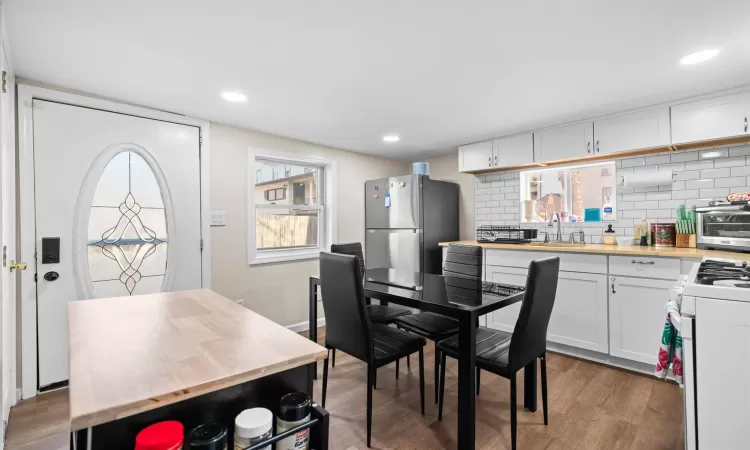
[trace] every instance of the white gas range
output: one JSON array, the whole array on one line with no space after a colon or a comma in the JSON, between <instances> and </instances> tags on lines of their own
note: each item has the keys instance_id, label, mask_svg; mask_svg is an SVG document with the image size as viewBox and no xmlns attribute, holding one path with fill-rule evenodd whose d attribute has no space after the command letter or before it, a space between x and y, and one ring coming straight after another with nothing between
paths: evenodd
<instances>
[{"instance_id":1,"label":"white gas range","mask_svg":"<svg viewBox=\"0 0 750 450\"><path fill-rule=\"evenodd\" d=\"M672 322L680 328L683 341L683 347L686 449L745 449L749 447L747 434L750 429L750 335L750 268L744 260L750 261L750 254L738 253L736 260L713 258L704 258L702 262L694 265L686 279L681 280L674 288L682 293L682 301L680 311L681 319Z\"/></svg>"}]
</instances>

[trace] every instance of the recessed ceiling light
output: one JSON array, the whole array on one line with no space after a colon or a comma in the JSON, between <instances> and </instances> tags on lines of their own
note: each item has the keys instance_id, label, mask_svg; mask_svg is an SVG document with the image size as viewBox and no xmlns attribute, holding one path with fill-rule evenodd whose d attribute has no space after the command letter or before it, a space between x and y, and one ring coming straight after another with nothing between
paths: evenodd
<instances>
[{"instance_id":1,"label":"recessed ceiling light","mask_svg":"<svg viewBox=\"0 0 750 450\"><path fill-rule=\"evenodd\" d=\"M680 64L685 65L690 65L700 63L709 60L713 58L719 54L719 49L708 49L693 53L683 57L680 61Z\"/></svg>"},{"instance_id":2,"label":"recessed ceiling light","mask_svg":"<svg viewBox=\"0 0 750 450\"><path fill-rule=\"evenodd\" d=\"M387 135L383 136L383 141L389 143L398 142L400 139L401 138L397 135Z\"/></svg>"},{"instance_id":3,"label":"recessed ceiling light","mask_svg":"<svg viewBox=\"0 0 750 450\"><path fill-rule=\"evenodd\" d=\"M248 100L247 95L240 92L234 91L226 91L221 93L221 97L226 101L238 103L242 102L246 102Z\"/></svg>"}]
</instances>

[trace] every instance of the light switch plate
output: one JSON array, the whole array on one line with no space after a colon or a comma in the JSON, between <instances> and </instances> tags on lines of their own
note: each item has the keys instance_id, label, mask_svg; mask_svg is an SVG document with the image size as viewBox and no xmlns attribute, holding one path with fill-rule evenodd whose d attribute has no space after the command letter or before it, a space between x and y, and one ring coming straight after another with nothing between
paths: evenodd
<instances>
[{"instance_id":1,"label":"light switch plate","mask_svg":"<svg viewBox=\"0 0 750 450\"><path fill-rule=\"evenodd\" d=\"M224 211L212 211L211 214L211 226L226 226L226 212Z\"/></svg>"}]
</instances>

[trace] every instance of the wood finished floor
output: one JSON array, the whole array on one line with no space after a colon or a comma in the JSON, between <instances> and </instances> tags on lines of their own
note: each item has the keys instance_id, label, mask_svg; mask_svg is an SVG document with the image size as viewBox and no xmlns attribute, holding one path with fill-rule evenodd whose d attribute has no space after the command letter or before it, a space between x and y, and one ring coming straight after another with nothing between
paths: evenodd
<instances>
[{"instance_id":1,"label":"wood finished floor","mask_svg":"<svg viewBox=\"0 0 750 450\"><path fill-rule=\"evenodd\" d=\"M543 426L540 389L538 412L528 413L519 404L518 449L683 449L681 392L675 384L560 355L550 354L548 358L549 401L550 405L549 426ZM446 377L446 396L443 420L437 421L437 409L433 402L433 345L429 341L425 351L426 416L420 416L417 359L413 355L411 370L402 363L399 380L395 380L395 364L378 370L378 387L373 396L373 449L454 449L456 444L457 402L457 361L449 359ZM365 450L365 373L363 363L337 351L337 365L329 371L327 408L330 413L330 449L335 450ZM5 449L10 450L56 450L68 448L68 413L67 390L62 390L23 401L11 410ZM477 449L510 449L509 381L484 372L481 379L481 392L476 404ZM314 398L320 401L322 366L318 368L321 376L315 384ZM522 402L522 375L518 376L518 402ZM321 328L320 342L325 334Z\"/></svg>"}]
</instances>

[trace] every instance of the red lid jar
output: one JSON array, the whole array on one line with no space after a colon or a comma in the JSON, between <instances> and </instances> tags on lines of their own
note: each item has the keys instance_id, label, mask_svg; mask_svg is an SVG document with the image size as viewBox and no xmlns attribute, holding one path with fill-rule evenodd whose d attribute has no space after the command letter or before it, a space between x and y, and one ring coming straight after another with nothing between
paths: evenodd
<instances>
[{"instance_id":1,"label":"red lid jar","mask_svg":"<svg viewBox=\"0 0 750 450\"><path fill-rule=\"evenodd\" d=\"M153 424L140 431L136 437L135 450L177 450L182 448L184 437L184 427L180 422L174 421L166 421Z\"/></svg>"}]
</instances>

